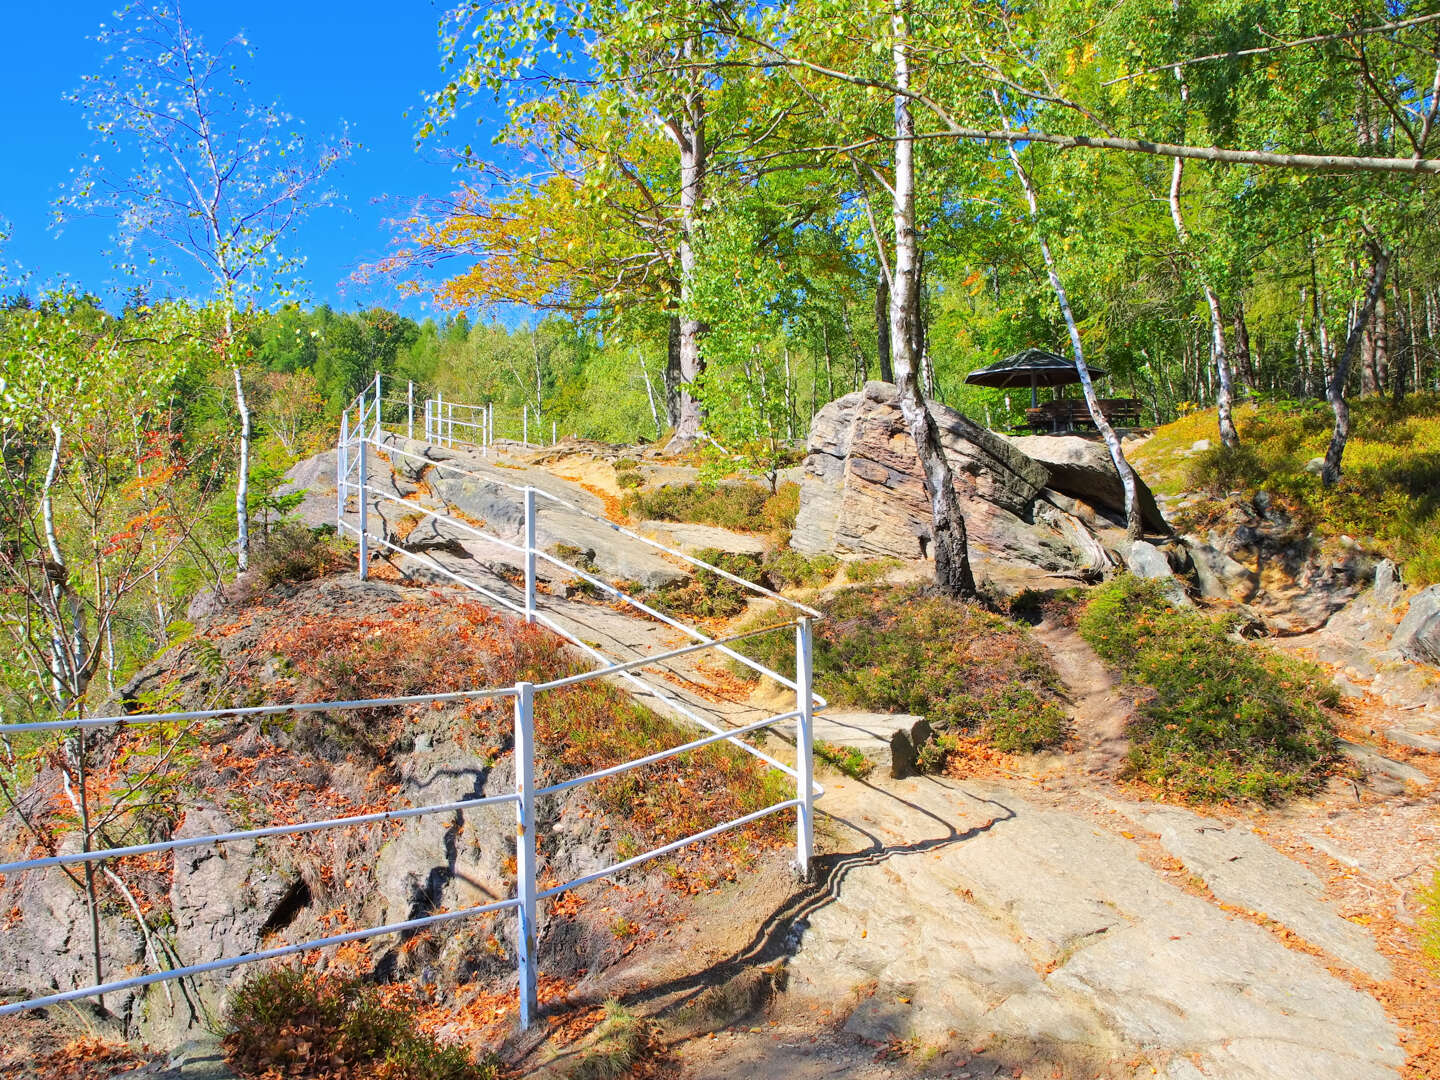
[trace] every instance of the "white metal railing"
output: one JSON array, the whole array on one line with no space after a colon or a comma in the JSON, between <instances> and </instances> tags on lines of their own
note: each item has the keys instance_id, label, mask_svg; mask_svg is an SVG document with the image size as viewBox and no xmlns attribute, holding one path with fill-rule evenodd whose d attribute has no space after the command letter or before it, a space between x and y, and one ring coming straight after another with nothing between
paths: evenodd
<instances>
[{"instance_id":1,"label":"white metal railing","mask_svg":"<svg viewBox=\"0 0 1440 1080\"><path fill-rule=\"evenodd\" d=\"M428 442L450 447L459 445L476 448L486 457L493 452L494 445L503 438L520 443L522 447L554 445L558 442L558 422L551 419L548 445L541 418L533 415L527 403L522 406L518 431L512 427L508 436L497 435L497 416L494 401L477 404L463 403L445 399L442 393L423 402L423 438Z\"/></svg>"},{"instance_id":2,"label":"white metal railing","mask_svg":"<svg viewBox=\"0 0 1440 1080\"><path fill-rule=\"evenodd\" d=\"M593 670L538 683L378 699L288 703L209 710L89 717L0 725L0 736L22 733L172 723L192 723L293 712L336 711L510 697L514 702L515 792L505 794L314 821L54 855L0 864L0 876L204 846L298 835L510 803L516 806L516 879L514 896L491 903L129 977L1 1005L0 1016L88 997L101 996L384 935L410 932L447 922L512 909L516 912L516 949L521 1026L528 1027L537 1015L538 902L792 808L796 814L796 869L808 878L813 854L813 802L823 793L813 776L813 714L826 703L813 693L811 609L681 552L675 552L541 490L481 477L521 494L524 508L523 546L382 491L369 483L370 456L376 448L393 455L400 449L382 445L380 376L343 411L337 449L337 525L358 537L360 576L368 576L370 544L377 543L402 557L414 559L530 622L545 625L601 665ZM537 800L724 742L737 747L795 779L795 796L546 889L539 889L536 837ZM537 548L537 497L546 499L781 602L793 613L787 621L716 639L622 593L616 586ZM539 788L535 786L534 695L614 677L653 697L709 733L680 745ZM693 642L650 655L615 659L583 639L537 607L536 564L540 558L624 600L645 613L685 632ZM767 675L795 692L795 708L737 727L723 727L641 675L642 670L711 648ZM387 498L520 555L524 568L523 602L507 597L426 557L370 533L367 508L372 499ZM793 680L730 648L738 641L787 628L795 632L796 662ZM796 753L793 767L744 740L793 719L796 723ZM356 494L356 523L349 522L347 501ZM436 434L427 404L425 434Z\"/></svg>"}]
</instances>

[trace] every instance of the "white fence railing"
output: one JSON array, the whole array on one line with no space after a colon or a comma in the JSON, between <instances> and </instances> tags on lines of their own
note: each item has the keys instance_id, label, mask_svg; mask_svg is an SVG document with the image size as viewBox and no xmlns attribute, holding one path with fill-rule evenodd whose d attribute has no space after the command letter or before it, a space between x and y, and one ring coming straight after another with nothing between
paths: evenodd
<instances>
[{"instance_id":1,"label":"white fence railing","mask_svg":"<svg viewBox=\"0 0 1440 1080\"><path fill-rule=\"evenodd\" d=\"M0 1016L89 997L98 997L384 935L409 932L488 913L515 910L519 1011L522 1028L537 1016L538 904L544 900L777 813L794 810L796 817L796 869L808 878L813 851L813 802L823 791L813 777L813 712L826 703L813 693L811 619L816 611L606 521L611 528L777 600L793 614L786 620L728 637L713 638L625 594L615 586L536 547L537 498L604 520L537 488L512 486L524 505L523 546L388 493L370 483L370 455L382 447L380 378L375 381L343 412L337 450L337 526L357 536L361 577L367 576L372 543L422 564L532 623L543 624L602 665L593 670L545 682L378 699L288 703L198 711L69 718L0 726L0 737L35 732L129 727L164 723L200 724L212 721L299 712L338 711L509 697L514 703L515 789L512 793L307 822L67 853L0 864L0 875L35 872L211 845L298 835L510 803L516 807L515 895L493 902L311 940L141 974L0 1005ZM536 828L538 800L723 742L738 747L795 780L795 795L547 889L539 888ZM607 677L621 680L663 702L671 710L709 733L700 737L612 767L536 787L535 696ZM536 563L541 559L631 604L635 609L685 632L692 643L638 658L611 658L537 607ZM709 648L763 673L795 692L795 708L736 727L724 727L642 676L642 671ZM525 569L522 599L510 598L419 553L407 551L369 530L368 505L377 499L393 499L466 534L515 552ZM794 678L775 672L730 647L741 640L793 627L796 643ZM794 719L796 726L794 765L781 761L744 739ZM355 522L346 504L356 496ZM385 454L401 453L396 446L384 446Z\"/></svg>"}]
</instances>

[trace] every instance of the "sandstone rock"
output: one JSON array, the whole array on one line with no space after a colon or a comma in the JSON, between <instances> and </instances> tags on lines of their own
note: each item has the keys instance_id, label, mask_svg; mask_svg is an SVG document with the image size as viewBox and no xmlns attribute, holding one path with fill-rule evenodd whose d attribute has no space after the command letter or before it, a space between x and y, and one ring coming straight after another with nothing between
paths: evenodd
<instances>
[{"instance_id":1,"label":"sandstone rock","mask_svg":"<svg viewBox=\"0 0 1440 1080\"><path fill-rule=\"evenodd\" d=\"M729 553L746 554L763 554L767 549L766 536L737 532L720 527L702 524L646 520L637 525L636 531L668 546L691 553L703 549L714 549Z\"/></svg>"},{"instance_id":2,"label":"sandstone rock","mask_svg":"<svg viewBox=\"0 0 1440 1080\"><path fill-rule=\"evenodd\" d=\"M1163 581L1166 595L1172 604L1178 607L1191 606L1191 602L1183 587L1177 579L1166 555L1160 548L1143 540L1129 541L1121 548L1127 567L1135 577Z\"/></svg>"},{"instance_id":3,"label":"sandstone rock","mask_svg":"<svg viewBox=\"0 0 1440 1080\"><path fill-rule=\"evenodd\" d=\"M1255 610L1273 632L1290 635L1309 632L1319 628L1363 591L1374 575L1374 560L1350 540L1323 542L1315 538L1307 527L1294 521L1282 506L1271 500L1233 496L1225 502L1223 518L1202 537L1184 537L1203 595L1245 603Z\"/></svg>"},{"instance_id":4,"label":"sandstone rock","mask_svg":"<svg viewBox=\"0 0 1440 1080\"><path fill-rule=\"evenodd\" d=\"M1260 912L1349 965L1380 981L1389 977L1390 967L1365 929L1347 920L1323 901L1324 885L1311 871L1285 857L1244 824L1230 824L1177 808L1150 808L1121 804L1121 812L1160 837L1161 844L1204 882L1221 902Z\"/></svg>"},{"instance_id":5,"label":"sandstone rock","mask_svg":"<svg viewBox=\"0 0 1440 1080\"><path fill-rule=\"evenodd\" d=\"M1183 542L1189 552L1201 595L1208 599L1228 599L1243 603L1255 594L1258 579L1245 565L1210 543L1191 537L1184 537Z\"/></svg>"},{"instance_id":6,"label":"sandstone rock","mask_svg":"<svg viewBox=\"0 0 1440 1080\"><path fill-rule=\"evenodd\" d=\"M1412 598L1404 618L1391 640L1390 646L1406 658L1420 662L1440 666L1440 585L1431 585Z\"/></svg>"},{"instance_id":7,"label":"sandstone rock","mask_svg":"<svg viewBox=\"0 0 1440 1080\"><path fill-rule=\"evenodd\" d=\"M659 551L649 545L621 534L612 526L545 500L537 500L537 544L545 550L561 544L593 552L595 564L604 575L616 580L634 581L649 589L685 579L685 571L667 561ZM512 543L523 540L524 507L522 494L500 482L462 475L439 465L427 478L432 491L449 507L452 516L457 509L464 521Z\"/></svg>"},{"instance_id":8,"label":"sandstone rock","mask_svg":"<svg viewBox=\"0 0 1440 1080\"><path fill-rule=\"evenodd\" d=\"M1376 565L1373 588L1373 596L1375 603L1387 608L1395 608L1403 597L1403 585L1400 572L1395 563L1388 558L1382 560Z\"/></svg>"},{"instance_id":9,"label":"sandstone rock","mask_svg":"<svg viewBox=\"0 0 1440 1080\"><path fill-rule=\"evenodd\" d=\"M800 508L791 546L806 553L830 552L918 558L930 555L931 509L911 438L899 410L894 386L872 381L861 390L830 403L815 417L810 434ZM1063 529L1036 511L1036 501L1050 479L1048 471L1001 437L988 432L954 410L932 402L930 408L942 435L975 557L1071 574L1091 571L1100 560L1091 544L1076 544L1073 530L1089 528L1079 520Z\"/></svg>"},{"instance_id":10,"label":"sandstone rock","mask_svg":"<svg viewBox=\"0 0 1440 1080\"><path fill-rule=\"evenodd\" d=\"M1045 467L1049 474L1048 487L1121 515L1124 511L1124 493L1120 478L1105 444L1097 439L1076 435L1033 435L1008 438L1011 444ZM1137 475L1137 494L1144 526L1149 530L1168 534L1170 530L1147 484Z\"/></svg>"}]
</instances>

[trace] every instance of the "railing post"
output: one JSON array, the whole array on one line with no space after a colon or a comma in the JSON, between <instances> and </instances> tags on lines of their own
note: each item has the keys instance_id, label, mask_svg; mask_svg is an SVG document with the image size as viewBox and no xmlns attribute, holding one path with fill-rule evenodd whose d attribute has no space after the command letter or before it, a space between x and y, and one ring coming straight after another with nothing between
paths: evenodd
<instances>
[{"instance_id":1,"label":"railing post","mask_svg":"<svg viewBox=\"0 0 1440 1080\"><path fill-rule=\"evenodd\" d=\"M443 391L437 390L434 406L434 415L435 437L434 441L438 444L443 444L443 426L444 406Z\"/></svg>"},{"instance_id":2,"label":"railing post","mask_svg":"<svg viewBox=\"0 0 1440 1080\"><path fill-rule=\"evenodd\" d=\"M516 860L517 879L516 894L519 903L517 922L517 948L521 1029L529 1029L538 1012L537 947L537 840L535 827L533 685L527 681L516 685L514 751L517 803Z\"/></svg>"},{"instance_id":3,"label":"railing post","mask_svg":"<svg viewBox=\"0 0 1440 1080\"><path fill-rule=\"evenodd\" d=\"M379 442L382 438L382 405L381 374L377 371L374 378L375 401L375 414L374 437Z\"/></svg>"},{"instance_id":4,"label":"railing post","mask_svg":"<svg viewBox=\"0 0 1440 1080\"><path fill-rule=\"evenodd\" d=\"M797 761L797 855L796 868L801 880L810 880L813 849L813 736L812 637L809 617L801 615L796 623L796 656L797 716L796 739Z\"/></svg>"},{"instance_id":5,"label":"railing post","mask_svg":"<svg viewBox=\"0 0 1440 1080\"><path fill-rule=\"evenodd\" d=\"M413 381L407 380L407 438L412 441L414 434L413 430L414 414L414 386Z\"/></svg>"},{"instance_id":6,"label":"railing post","mask_svg":"<svg viewBox=\"0 0 1440 1080\"><path fill-rule=\"evenodd\" d=\"M346 497L345 493L347 473L348 411L343 411L341 417L339 438L337 444L336 475L337 499L337 514L336 518L337 532L344 516Z\"/></svg>"},{"instance_id":7,"label":"railing post","mask_svg":"<svg viewBox=\"0 0 1440 1080\"><path fill-rule=\"evenodd\" d=\"M358 465L359 527L359 577L366 581L368 574L368 501L366 488L367 484L367 443L362 430L358 443L359 447Z\"/></svg>"},{"instance_id":8,"label":"railing post","mask_svg":"<svg viewBox=\"0 0 1440 1080\"><path fill-rule=\"evenodd\" d=\"M536 540L537 530L535 492L534 487L526 487L525 495L525 621L533 624L536 608Z\"/></svg>"},{"instance_id":9,"label":"railing post","mask_svg":"<svg viewBox=\"0 0 1440 1080\"><path fill-rule=\"evenodd\" d=\"M447 404L446 445L450 447L454 446L454 413L455 403L452 401Z\"/></svg>"}]
</instances>

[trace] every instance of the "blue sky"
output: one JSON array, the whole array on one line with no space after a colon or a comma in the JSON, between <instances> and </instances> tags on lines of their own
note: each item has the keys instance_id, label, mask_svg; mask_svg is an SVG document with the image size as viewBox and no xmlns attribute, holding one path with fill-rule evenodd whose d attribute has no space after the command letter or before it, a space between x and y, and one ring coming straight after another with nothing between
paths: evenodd
<instances>
[{"instance_id":1,"label":"blue sky","mask_svg":"<svg viewBox=\"0 0 1440 1080\"><path fill-rule=\"evenodd\" d=\"M257 100L277 100L313 134L336 130L343 119L362 148L343 166L335 186L347 195L344 210L321 210L298 230L291 248L305 255L308 297L345 309L375 303L400 307L399 298L387 286L359 287L345 280L356 265L384 253L389 236L382 219L395 214L399 199L450 190L456 179L437 153L413 149L413 132L422 94L440 85L436 28L445 5L421 0L351 0L347 3L261 0L240 4L193 0L182 9L212 49L243 29L255 55L247 73ZM2 259L31 273L31 291L65 277L112 302L118 282L109 255L111 225L100 220L67 224L58 238L49 228L52 204L91 140L78 109L61 98L98 66L102 51L92 38L101 23L111 20L117 4L78 0L5 4L5 43L0 48L0 213L14 229ZM402 305L410 315L425 311L419 300Z\"/></svg>"}]
</instances>

